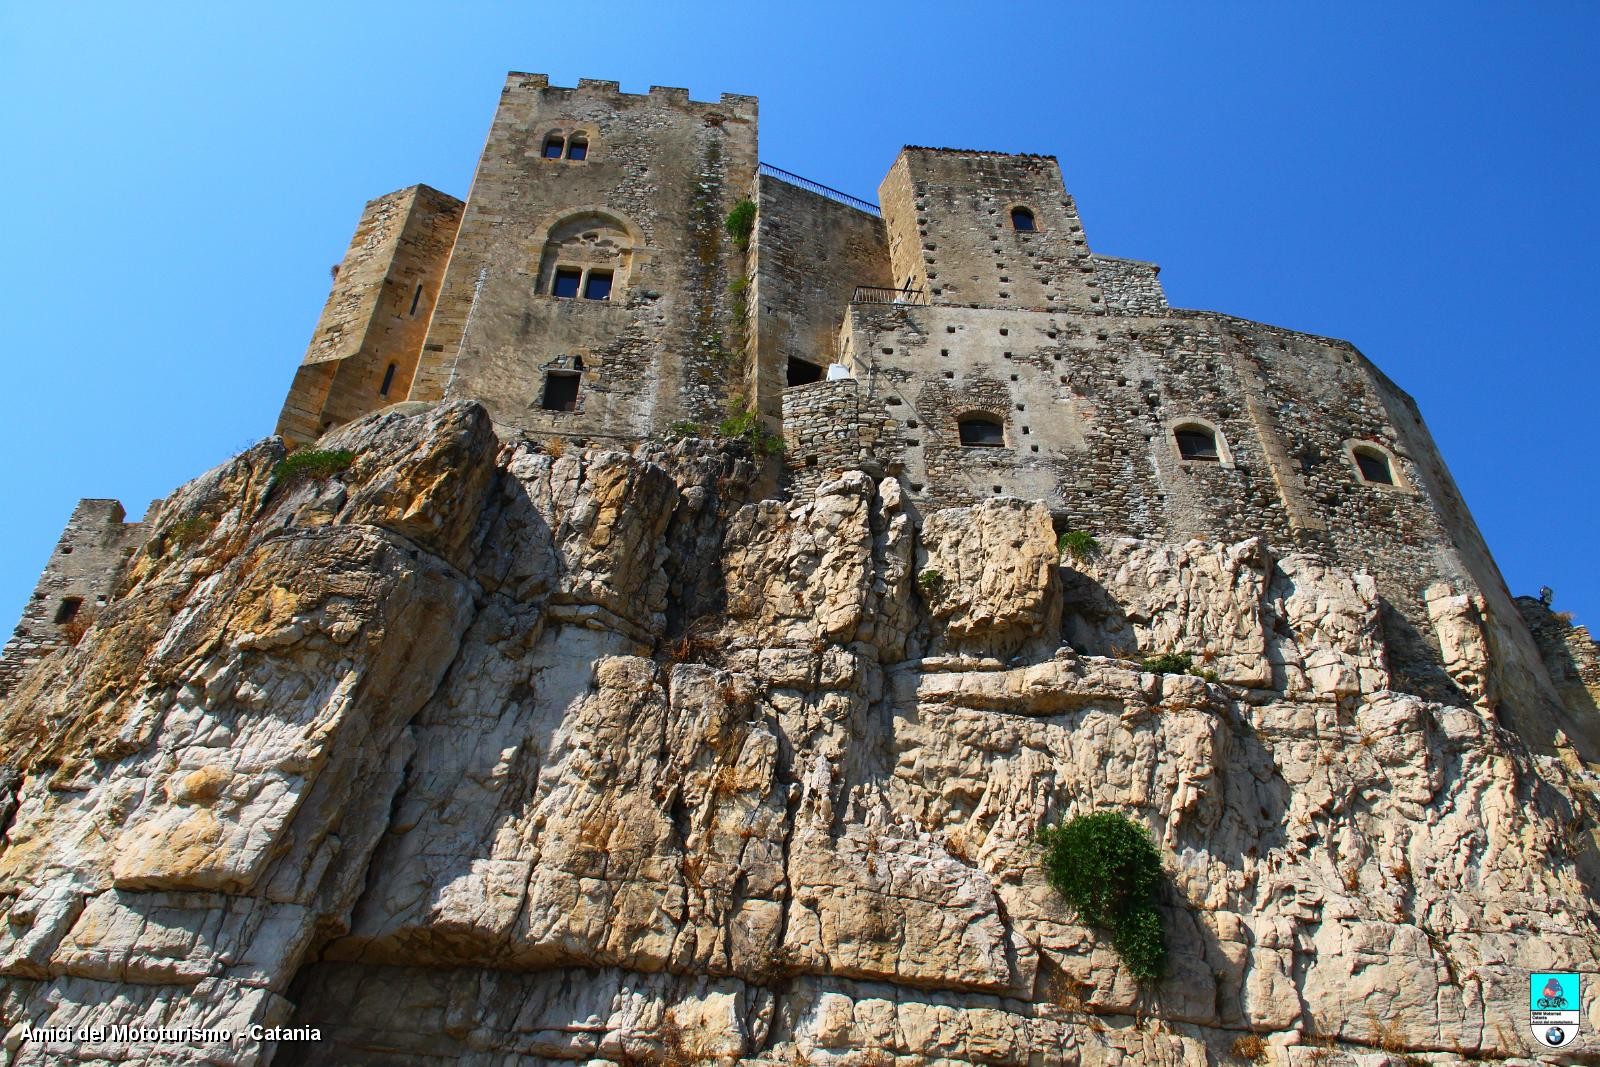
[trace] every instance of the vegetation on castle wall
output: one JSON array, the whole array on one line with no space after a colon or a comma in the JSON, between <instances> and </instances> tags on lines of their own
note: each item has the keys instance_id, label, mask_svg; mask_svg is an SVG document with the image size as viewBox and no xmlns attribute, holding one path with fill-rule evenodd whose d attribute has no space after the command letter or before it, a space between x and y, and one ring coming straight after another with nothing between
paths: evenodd
<instances>
[{"instance_id":1,"label":"vegetation on castle wall","mask_svg":"<svg viewBox=\"0 0 1600 1067\"><path fill-rule=\"evenodd\" d=\"M1135 978L1141 981L1155 981L1165 972L1167 953L1162 921L1154 899L1162 878L1160 857L1146 829L1117 812L1098 812L1073 818L1060 826L1041 829L1038 838L1045 851L1044 864L1047 880L1075 910L1082 923L1109 931L1112 945Z\"/></svg>"},{"instance_id":2,"label":"vegetation on castle wall","mask_svg":"<svg viewBox=\"0 0 1600 1067\"><path fill-rule=\"evenodd\" d=\"M779 455L783 450L782 438L770 430L754 408L747 408L730 415L719 424L718 433L721 437L745 441L757 455L766 456Z\"/></svg>"},{"instance_id":3,"label":"vegetation on castle wall","mask_svg":"<svg viewBox=\"0 0 1600 1067\"><path fill-rule=\"evenodd\" d=\"M725 229L741 250L747 249L752 234L757 212L756 203L746 199L738 202L725 218Z\"/></svg>"},{"instance_id":4,"label":"vegetation on castle wall","mask_svg":"<svg viewBox=\"0 0 1600 1067\"><path fill-rule=\"evenodd\" d=\"M1061 534L1058 540L1058 552L1069 556L1078 563L1087 562L1099 557L1103 550L1099 542L1091 535L1084 531L1072 530Z\"/></svg>"},{"instance_id":5,"label":"vegetation on castle wall","mask_svg":"<svg viewBox=\"0 0 1600 1067\"><path fill-rule=\"evenodd\" d=\"M276 484L289 484L308 479L322 480L347 470L356 458L355 453L347 450L331 450L301 449L290 454L273 467L272 478Z\"/></svg>"}]
</instances>

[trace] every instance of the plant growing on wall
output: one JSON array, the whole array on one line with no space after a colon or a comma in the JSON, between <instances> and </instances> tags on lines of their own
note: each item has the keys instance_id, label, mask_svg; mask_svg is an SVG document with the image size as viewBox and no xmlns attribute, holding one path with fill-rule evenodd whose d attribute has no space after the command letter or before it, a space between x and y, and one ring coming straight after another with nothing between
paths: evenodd
<instances>
[{"instance_id":1,"label":"plant growing on wall","mask_svg":"<svg viewBox=\"0 0 1600 1067\"><path fill-rule=\"evenodd\" d=\"M780 454L783 450L783 440L770 430L752 407L730 414L718 427L718 434L725 438L744 440L757 455L768 456Z\"/></svg>"},{"instance_id":2,"label":"plant growing on wall","mask_svg":"<svg viewBox=\"0 0 1600 1067\"><path fill-rule=\"evenodd\" d=\"M1112 945L1136 979L1151 982L1164 974L1167 955L1162 921L1154 900L1162 878L1160 857L1146 829L1117 812L1098 812L1073 818L1062 825L1041 830L1037 836L1045 851L1044 863L1047 880L1076 911L1084 924L1109 931Z\"/></svg>"},{"instance_id":3,"label":"plant growing on wall","mask_svg":"<svg viewBox=\"0 0 1600 1067\"><path fill-rule=\"evenodd\" d=\"M1085 563L1102 555L1102 546L1093 536L1084 531L1072 530L1061 534L1058 540L1058 552L1068 555L1076 562Z\"/></svg>"},{"instance_id":4,"label":"plant growing on wall","mask_svg":"<svg viewBox=\"0 0 1600 1067\"><path fill-rule=\"evenodd\" d=\"M747 250L752 233L757 211L755 203L747 199L738 202L725 218L725 229L741 250Z\"/></svg>"}]
</instances>

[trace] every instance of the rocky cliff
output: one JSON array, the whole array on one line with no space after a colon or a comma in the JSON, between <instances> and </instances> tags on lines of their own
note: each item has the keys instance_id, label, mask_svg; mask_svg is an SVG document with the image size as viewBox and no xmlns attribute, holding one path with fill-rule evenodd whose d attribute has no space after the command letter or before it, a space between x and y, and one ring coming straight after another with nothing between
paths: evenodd
<instances>
[{"instance_id":1,"label":"rocky cliff","mask_svg":"<svg viewBox=\"0 0 1600 1067\"><path fill-rule=\"evenodd\" d=\"M166 500L113 600L76 647L50 656L4 705L0 949L6 1062L293 1064L727 1063L948 1064L1381 1064L1531 1057L1523 999L1529 969L1599 971L1595 773L1562 733L1530 742L1505 715L1549 695L1497 669L1493 633L1472 590L1431 591L1432 641L1459 698L1447 704L1392 689L1373 581L1254 541L1228 545L1107 540L1097 559L1063 559L1045 507L1009 498L916 516L892 482L846 472L801 501L747 500L758 470L738 448L691 442L630 454L500 441L479 407L402 405L345 427L322 444L356 454L348 469L329 478L273 479L282 445L266 441ZM1167 976L1142 986L1045 881L1035 832L1068 816L1108 809L1147 826L1163 857ZM234 1039L139 1043L81 1036L80 1026L227 1029ZM1138 656L1179 649L1207 676L1143 671ZM250 1024L317 1029L318 1042L251 1038ZM1592 1029L1566 1059L1600 1055ZM66 1040L41 1040L35 1027L71 1028Z\"/></svg>"}]
</instances>

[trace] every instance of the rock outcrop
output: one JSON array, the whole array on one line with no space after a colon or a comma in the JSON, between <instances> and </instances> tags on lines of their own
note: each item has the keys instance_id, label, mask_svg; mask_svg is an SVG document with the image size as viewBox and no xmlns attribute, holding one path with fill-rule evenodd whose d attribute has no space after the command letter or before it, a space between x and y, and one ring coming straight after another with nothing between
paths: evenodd
<instances>
[{"instance_id":1,"label":"rock outcrop","mask_svg":"<svg viewBox=\"0 0 1600 1067\"><path fill-rule=\"evenodd\" d=\"M740 448L690 441L631 454L498 441L481 408L459 404L370 415L324 441L357 457L328 479L274 480L281 444L263 443L178 491L147 524L153 535L82 642L37 666L3 707L0 969L7 1063L431 1063L1203 1064L1228 1062L1257 1035L1267 1059L1296 1066L1530 1057L1522 998L1530 969L1600 972L1595 753L1537 754L1500 720L1503 705L1542 698L1498 677L1481 598L1442 586L1428 595L1441 665L1463 698L1447 704L1391 689L1379 599L1371 579L1263 545L1108 541L1097 559L1062 559L1046 508L1010 498L914 516L893 482L848 472L793 503L745 500L758 471ZM1034 836L1042 825L1095 809L1121 811L1148 827L1164 858L1168 976L1141 986L1045 881ZM90 1026L188 1027L231 1035L139 1044L77 1035ZM1147 673L1142 655L1189 652L1200 675ZM321 1040L276 1040L251 1026L315 1028ZM1600 1056L1596 1017L1568 1060ZM39 1027L71 1027L69 1040L40 1040Z\"/></svg>"}]
</instances>

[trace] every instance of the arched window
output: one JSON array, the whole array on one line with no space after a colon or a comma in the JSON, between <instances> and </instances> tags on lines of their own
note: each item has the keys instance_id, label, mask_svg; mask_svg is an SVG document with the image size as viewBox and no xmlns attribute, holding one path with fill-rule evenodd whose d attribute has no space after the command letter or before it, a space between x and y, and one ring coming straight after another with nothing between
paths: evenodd
<instances>
[{"instance_id":1,"label":"arched window","mask_svg":"<svg viewBox=\"0 0 1600 1067\"><path fill-rule=\"evenodd\" d=\"M1020 232L1032 232L1037 230L1034 213L1028 208L1019 206L1011 209L1010 214L1011 223L1014 230Z\"/></svg>"},{"instance_id":2,"label":"arched window","mask_svg":"<svg viewBox=\"0 0 1600 1067\"><path fill-rule=\"evenodd\" d=\"M959 420L959 435L961 445L969 447L1005 447L1003 422L993 416L982 414L969 414Z\"/></svg>"},{"instance_id":3,"label":"arched window","mask_svg":"<svg viewBox=\"0 0 1600 1067\"><path fill-rule=\"evenodd\" d=\"M634 262L635 239L622 221L599 210L588 210L568 217L552 226L543 247L539 271L540 291L559 298L600 302L621 300L626 292L627 279Z\"/></svg>"},{"instance_id":4,"label":"arched window","mask_svg":"<svg viewBox=\"0 0 1600 1067\"><path fill-rule=\"evenodd\" d=\"M1370 446L1354 446L1351 451L1360 477L1364 482L1394 486L1395 482L1392 466L1388 456L1380 449Z\"/></svg>"},{"instance_id":5,"label":"arched window","mask_svg":"<svg viewBox=\"0 0 1600 1067\"><path fill-rule=\"evenodd\" d=\"M565 140L561 135L552 133L545 139L542 150L542 157L548 159L561 159L565 146Z\"/></svg>"},{"instance_id":6,"label":"arched window","mask_svg":"<svg viewBox=\"0 0 1600 1067\"><path fill-rule=\"evenodd\" d=\"M575 161L581 161L586 159L588 147L588 139L582 134L573 134L568 142L567 159Z\"/></svg>"},{"instance_id":7,"label":"arched window","mask_svg":"<svg viewBox=\"0 0 1600 1067\"><path fill-rule=\"evenodd\" d=\"M1181 458L1188 461L1219 462L1221 458L1216 435L1210 428L1197 424L1185 424L1174 429L1174 436Z\"/></svg>"}]
</instances>

